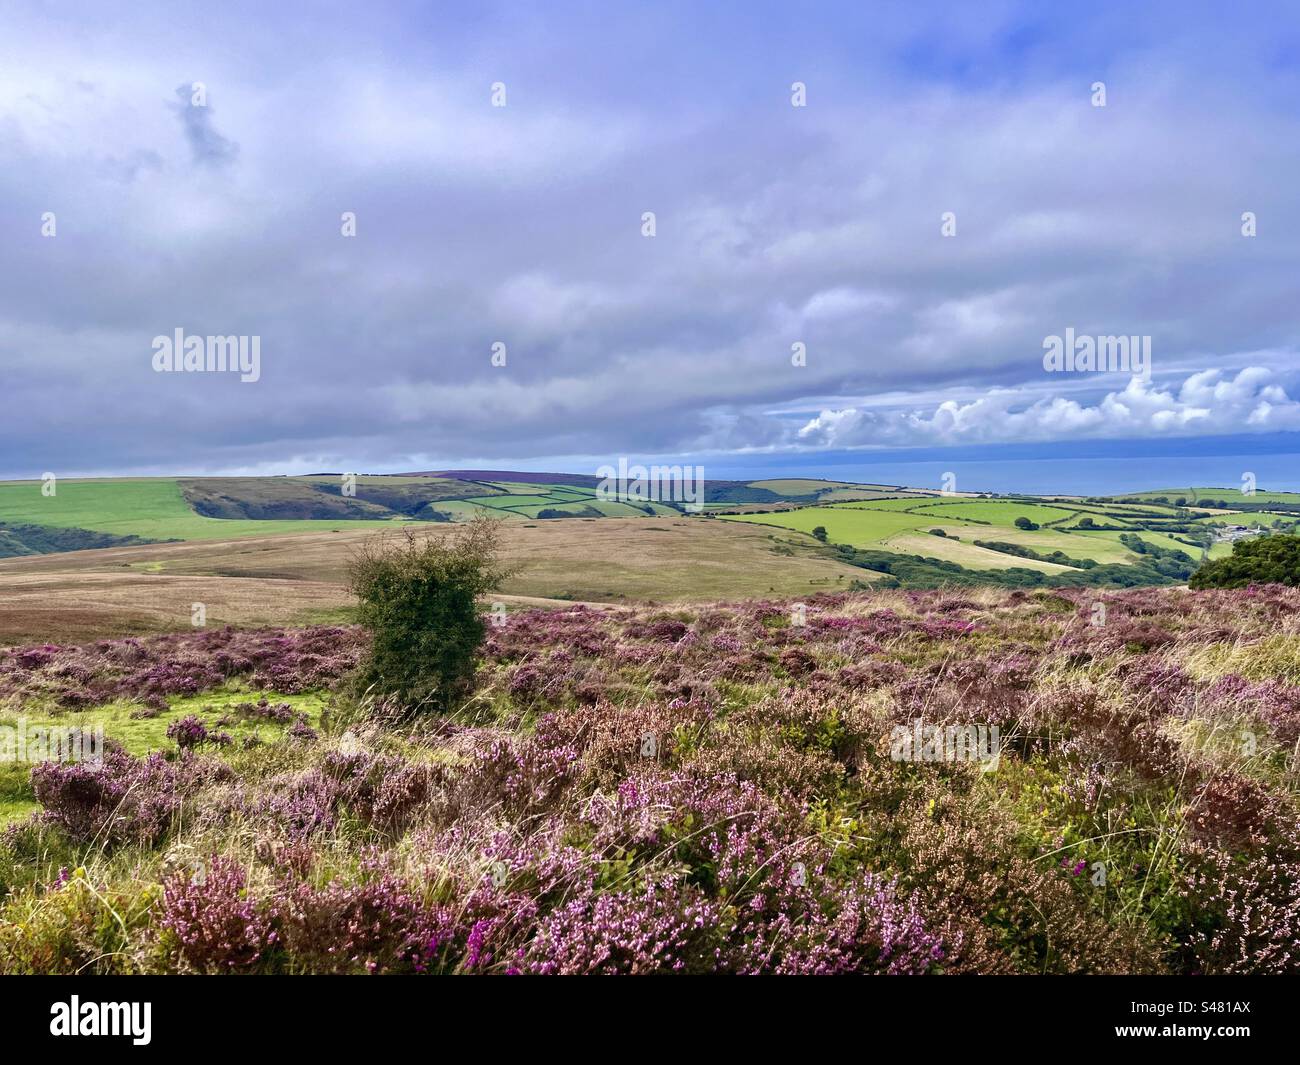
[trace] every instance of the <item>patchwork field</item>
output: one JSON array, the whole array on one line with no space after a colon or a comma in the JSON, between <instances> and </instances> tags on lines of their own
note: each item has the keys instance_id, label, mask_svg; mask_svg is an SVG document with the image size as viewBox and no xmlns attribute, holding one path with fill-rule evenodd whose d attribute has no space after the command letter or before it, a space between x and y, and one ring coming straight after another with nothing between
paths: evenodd
<instances>
[{"instance_id":1,"label":"patchwork field","mask_svg":"<svg viewBox=\"0 0 1300 1065\"><path fill-rule=\"evenodd\" d=\"M456 521L487 513L509 521L599 517L678 517L683 508L670 502L598 499L596 476L504 474L496 478L487 471L451 471L441 474L359 475L349 482L337 474L292 477L92 479L59 479L53 495L46 495L40 481L0 482L0 556L24 552L21 546L5 551L4 527L18 525L77 530L158 540L219 539L331 530L344 521L351 527L384 527L402 523ZM784 497L763 482L709 482L707 489L712 506L726 506L739 502L779 501ZM845 489L840 481L769 482L808 490L812 499L820 492Z\"/></svg>"},{"instance_id":2,"label":"patchwork field","mask_svg":"<svg viewBox=\"0 0 1300 1065\"><path fill-rule=\"evenodd\" d=\"M1074 502L979 498L899 498L895 497L745 513L717 514L717 519L780 528L809 535L820 528L828 544L878 552L892 552L953 564L977 572L1028 570L1047 575L1077 573L1077 565L1140 566L1163 553L1190 566L1231 553L1230 544L1214 541L1212 525L1223 525L1228 520L1221 515L1154 504Z\"/></svg>"},{"instance_id":3,"label":"patchwork field","mask_svg":"<svg viewBox=\"0 0 1300 1065\"><path fill-rule=\"evenodd\" d=\"M1257 490L1251 495L1244 495L1241 484L1225 487L1195 487L1164 489L1131 494L1120 498L1128 500L1166 500L1172 504L1182 498L1187 506L1208 505L1212 502L1223 502L1230 508L1243 504L1258 504L1273 503L1289 505L1300 505L1300 493Z\"/></svg>"},{"instance_id":4,"label":"patchwork field","mask_svg":"<svg viewBox=\"0 0 1300 1065\"><path fill-rule=\"evenodd\" d=\"M339 477L306 477L302 478L241 478L106 480L60 480L53 496L42 495L40 482L9 482L0 484L0 525L15 523L88 530L153 539L216 539L325 531L341 526L379 528L415 521L464 520L480 512L508 519L535 519L541 511L550 510L557 516L675 516L679 511L657 503L638 505L596 500L593 488L466 482L449 479L358 477L355 496L342 495Z\"/></svg>"},{"instance_id":5,"label":"patchwork field","mask_svg":"<svg viewBox=\"0 0 1300 1065\"><path fill-rule=\"evenodd\" d=\"M905 532L889 536L881 545L899 553L919 555L957 563L969 569L992 570L1028 569L1047 574L1070 572L1067 566L990 550L954 539L936 537L923 533ZM965 531L967 527L948 527Z\"/></svg>"}]
</instances>

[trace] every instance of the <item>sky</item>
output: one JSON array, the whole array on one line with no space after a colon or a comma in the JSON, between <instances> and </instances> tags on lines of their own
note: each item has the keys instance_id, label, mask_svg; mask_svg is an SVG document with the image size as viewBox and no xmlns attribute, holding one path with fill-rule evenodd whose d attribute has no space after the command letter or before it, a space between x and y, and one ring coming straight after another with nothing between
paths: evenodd
<instances>
[{"instance_id":1,"label":"sky","mask_svg":"<svg viewBox=\"0 0 1300 1065\"><path fill-rule=\"evenodd\" d=\"M0 26L0 359L6 395L0 427L0 477L421 470L470 467L588 472L620 458L700 463L719 474L941 468L984 462L986 487L1040 491L1094 454L1128 477L1191 478L1213 465L1227 479L1245 459L1294 480L1300 430L1300 10L1294 4L968 3L344 4L2 3ZM154 338L183 335L257 338L257 380L226 372L159 372ZM1150 337L1150 373L1045 370L1044 343L1071 335Z\"/></svg>"}]
</instances>

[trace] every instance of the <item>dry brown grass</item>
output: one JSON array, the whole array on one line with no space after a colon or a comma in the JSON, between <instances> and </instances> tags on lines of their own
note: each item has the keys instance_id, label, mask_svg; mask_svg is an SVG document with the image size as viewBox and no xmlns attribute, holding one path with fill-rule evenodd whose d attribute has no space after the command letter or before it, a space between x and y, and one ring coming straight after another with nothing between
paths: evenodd
<instances>
[{"instance_id":1,"label":"dry brown grass","mask_svg":"<svg viewBox=\"0 0 1300 1065\"><path fill-rule=\"evenodd\" d=\"M208 624L279 624L318 620L347 608L346 568L351 552L375 530L344 528L338 532L149 545L0 560L0 644L77 640L188 628L194 601L206 604ZM816 556L806 546L776 530L701 519L551 520L503 525L503 561L522 568L502 589L501 599L539 605L558 602L692 602L772 596L791 597L844 588L854 579L869 580L878 575ZM785 544L794 554L775 554L773 548ZM435 536L446 528L434 525L426 533Z\"/></svg>"},{"instance_id":2,"label":"dry brown grass","mask_svg":"<svg viewBox=\"0 0 1300 1065\"><path fill-rule=\"evenodd\" d=\"M68 573L6 574L0 579L0 646L36 641L75 642L104 637L179 630L190 627L192 603L204 603L208 626L277 624L309 618L318 612L346 608L349 599L340 587L315 581L166 575L123 571L112 573L81 571Z\"/></svg>"}]
</instances>

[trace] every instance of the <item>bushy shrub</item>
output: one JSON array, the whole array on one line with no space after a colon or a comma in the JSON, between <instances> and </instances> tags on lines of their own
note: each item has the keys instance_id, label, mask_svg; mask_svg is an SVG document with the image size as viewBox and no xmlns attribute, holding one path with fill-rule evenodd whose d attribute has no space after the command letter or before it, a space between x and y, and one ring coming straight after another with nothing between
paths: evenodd
<instances>
[{"instance_id":1,"label":"bushy shrub","mask_svg":"<svg viewBox=\"0 0 1300 1065\"><path fill-rule=\"evenodd\" d=\"M470 522L458 532L434 538L420 538L408 530L397 542L381 538L363 546L352 560L349 571L351 588L360 601L359 620L372 636L372 644L357 673L358 686L398 699L410 710L446 711L471 688L477 654L486 632L476 604L477 597L498 585L509 573L497 565L499 538L497 521L484 518Z\"/></svg>"}]
</instances>

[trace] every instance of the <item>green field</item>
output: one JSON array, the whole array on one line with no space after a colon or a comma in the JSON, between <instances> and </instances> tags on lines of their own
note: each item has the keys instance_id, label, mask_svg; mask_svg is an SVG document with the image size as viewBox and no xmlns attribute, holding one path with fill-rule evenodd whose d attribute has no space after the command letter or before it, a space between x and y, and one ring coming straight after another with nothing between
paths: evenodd
<instances>
[{"instance_id":1,"label":"green field","mask_svg":"<svg viewBox=\"0 0 1300 1065\"><path fill-rule=\"evenodd\" d=\"M1134 533L1145 542L1153 546L1182 551L1195 558L1200 558L1199 548L1191 546L1174 536L1147 530L1138 530ZM1101 540L1111 540L1120 551L1126 551L1118 539L1121 534L1113 531L1091 531L1083 530L1075 535ZM1231 544L1221 542L1211 545L1208 558L1217 559L1231 554Z\"/></svg>"},{"instance_id":2,"label":"green field","mask_svg":"<svg viewBox=\"0 0 1300 1065\"><path fill-rule=\"evenodd\" d=\"M1142 520L1171 524L1175 519L1174 509L1140 504L1115 505L1118 514L1099 504L1046 503L988 498L899 499L895 498L804 507L767 513L716 515L722 520L747 522L809 534L817 527L824 528L830 545L842 544L863 550L893 552L955 562L971 570L1025 568L1047 573L1067 572L1066 560L1091 560L1101 565L1131 565L1144 561L1119 539L1129 530L1151 547L1182 552L1195 561L1201 557L1201 548L1170 532L1142 527ZM978 545L975 541L1013 545L1045 557L1033 558ZM1099 524L1123 526L1121 530L1079 530L1076 523L1085 516ZM1216 543L1210 548L1209 557L1214 558L1231 553L1230 544ZM1027 519L1039 527L1026 530L1015 526L1016 519ZM1052 561L1048 558L1058 551L1067 558Z\"/></svg>"},{"instance_id":3,"label":"green field","mask_svg":"<svg viewBox=\"0 0 1300 1065\"><path fill-rule=\"evenodd\" d=\"M157 540L202 540L367 528L392 528L443 514L459 522L481 514L516 520L534 520L542 510L592 511L606 517L648 517L638 505L596 499L594 489L567 485L459 481L445 478L358 476L356 497L341 497L337 475L295 478L133 479L70 479L57 481L54 496L43 496L40 482L0 482L0 524L7 523L92 531ZM213 505L232 506L314 505L336 508L338 515L291 517L209 517L195 512L185 494L194 492ZM655 516L679 516L679 510L651 502ZM385 509L384 500L393 505L410 504L406 513Z\"/></svg>"},{"instance_id":4,"label":"green field","mask_svg":"<svg viewBox=\"0 0 1300 1065\"><path fill-rule=\"evenodd\" d=\"M918 531L909 531L892 536L881 544L872 546L903 554L934 558L957 563L970 569L979 570L1029 569L1047 573L1069 573L1068 567L980 547L970 542L976 537L966 535L960 540L934 536ZM1011 542L1010 536L998 535L997 540ZM971 527L961 527L962 533L968 532Z\"/></svg>"},{"instance_id":5,"label":"green field","mask_svg":"<svg viewBox=\"0 0 1300 1065\"><path fill-rule=\"evenodd\" d=\"M930 527L936 523L935 519L926 520L911 514L843 505L831 507L811 507L768 514L720 515L717 520L742 521L807 533L819 526L824 527L831 542L849 544L856 547L866 547L881 543L892 535Z\"/></svg>"},{"instance_id":6,"label":"green field","mask_svg":"<svg viewBox=\"0 0 1300 1065\"><path fill-rule=\"evenodd\" d=\"M1015 519L1023 517L1037 524L1044 525L1070 518L1074 512L1056 507L1029 503L980 500L927 503L917 510L916 514L956 518L999 525L1014 526Z\"/></svg>"},{"instance_id":7,"label":"green field","mask_svg":"<svg viewBox=\"0 0 1300 1065\"><path fill-rule=\"evenodd\" d=\"M844 486L841 482L833 482L827 480L800 478L761 480L750 482L750 487L764 489L782 496L804 496Z\"/></svg>"},{"instance_id":8,"label":"green field","mask_svg":"<svg viewBox=\"0 0 1300 1065\"><path fill-rule=\"evenodd\" d=\"M853 500L841 502L836 501L829 504L838 509L857 509L887 511L910 511L926 505L941 502L942 499L935 497L893 497L886 498L863 500Z\"/></svg>"},{"instance_id":9,"label":"green field","mask_svg":"<svg viewBox=\"0 0 1300 1065\"><path fill-rule=\"evenodd\" d=\"M583 502L594 497L581 497L552 495L524 494L520 493L501 496L471 497L466 501L500 509L517 509L523 507L558 506L567 503Z\"/></svg>"},{"instance_id":10,"label":"green field","mask_svg":"<svg viewBox=\"0 0 1300 1065\"><path fill-rule=\"evenodd\" d=\"M883 506L847 504L828 507L811 507L770 514L720 515L719 520L744 521L807 533L819 526L825 528L830 544L843 543L857 548L890 550L950 560L971 568L1004 569L1012 566L1058 572L1062 567L975 546L976 539L1020 544L1044 554L1060 549L1077 558L1101 557L1097 561L1124 561L1132 556L1124 549L1059 533L1022 531L1013 527L961 522L961 507L977 508L979 514L1001 513L992 509L1000 505L979 501L942 505L938 514L929 508L910 512ZM1033 513L1035 508L1020 504L1007 504L1016 515ZM929 535L929 529L941 528L952 537L960 537L960 542ZM1051 514L1053 508L1036 508Z\"/></svg>"},{"instance_id":11,"label":"green field","mask_svg":"<svg viewBox=\"0 0 1300 1065\"><path fill-rule=\"evenodd\" d=\"M829 490L820 494L818 498L819 503L824 504L860 500L873 500L893 498L908 498L915 500L927 498L932 496L919 494L915 492L903 493L897 490L843 487Z\"/></svg>"},{"instance_id":12,"label":"green field","mask_svg":"<svg viewBox=\"0 0 1300 1065\"><path fill-rule=\"evenodd\" d=\"M184 501L176 479L148 479L144 480L58 480L54 496L43 496L40 482L12 482L0 484L0 522L25 523L66 528L81 528L159 540L172 539L198 540L286 533L318 532L353 526L394 527L395 520L259 520L207 518L194 513Z\"/></svg>"},{"instance_id":13,"label":"green field","mask_svg":"<svg viewBox=\"0 0 1300 1065\"><path fill-rule=\"evenodd\" d=\"M1100 563L1125 563L1133 560L1133 554L1119 542L1117 532L1102 533L1086 538L1086 534L1066 532L1055 529L1024 530L1013 527L999 527L980 531L980 527L944 525L946 531L963 539L1005 542L1028 548L1042 554L1048 554L1058 550L1073 558L1079 559L1090 558ZM1153 539L1151 534L1142 531L1141 535L1144 540ZM1191 554L1195 555L1194 550L1183 547Z\"/></svg>"},{"instance_id":14,"label":"green field","mask_svg":"<svg viewBox=\"0 0 1300 1065\"><path fill-rule=\"evenodd\" d=\"M1216 501L1222 500L1230 506L1237 502L1250 504L1281 503L1300 505L1300 493L1286 492L1274 492L1258 490L1251 495L1243 495L1240 485L1223 487L1192 487L1164 489L1126 495L1123 499L1134 500L1146 500L1161 497L1174 501L1179 498L1185 498L1187 506L1196 506L1198 500L1211 499Z\"/></svg>"},{"instance_id":15,"label":"green field","mask_svg":"<svg viewBox=\"0 0 1300 1065\"><path fill-rule=\"evenodd\" d=\"M455 521L468 521L478 516L483 515L495 517L511 517L510 513L499 508L463 500L438 501L435 505L436 510L451 517Z\"/></svg>"}]
</instances>

